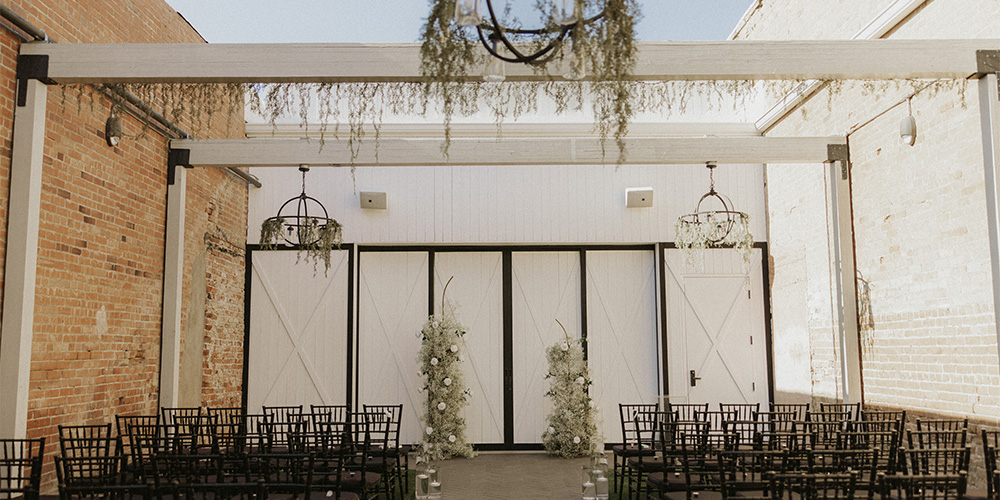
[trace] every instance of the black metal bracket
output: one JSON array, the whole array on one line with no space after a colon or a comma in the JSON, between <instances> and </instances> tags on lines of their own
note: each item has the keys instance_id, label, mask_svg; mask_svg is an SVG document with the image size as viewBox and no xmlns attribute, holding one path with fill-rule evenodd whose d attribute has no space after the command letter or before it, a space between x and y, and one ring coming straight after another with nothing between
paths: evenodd
<instances>
[{"instance_id":1,"label":"black metal bracket","mask_svg":"<svg viewBox=\"0 0 1000 500\"><path fill-rule=\"evenodd\" d=\"M979 50L976 52L977 60L977 78L981 78L985 75L990 73L997 74L998 78L998 92L1000 92L1000 50Z\"/></svg>"},{"instance_id":2,"label":"black metal bracket","mask_svg":"<svg viewBox=\"0 0 1000 500\"><path fill-rule=\"evenodd\" d=\"M849 172L850 158L849 146L846 144L827 144L827 163L840 162L842 173L842 180L847 180Z\"/></svg>"},{"instance_id":3,"label":"black metal bracket","mask_svg":"<svg viewBox=\"0 0 1000 500\"><path fill-rule=\"evenodd\" d=\"M29 79L36 79L48 85L56 84L48 76L49 56L45 54L39 55L25 55L21 54L18 58L16 73L17 87L17 106L20 107L26 106L27 92L27 83Z\"/></svg>"},{"instance_id":4,"label":"black metal bracket","mask_svg":"<svg viewBox=\"0 0 1000 500\"><path fill-rule=\"evenodd\" d=\"M167 181L168 185L174 185L175 181L175 174L177 165L186 168L192 168L190 164L190 150L181 148L170 148L168 152L167 163L168 170Z\"/></svg>"}]
</instances>

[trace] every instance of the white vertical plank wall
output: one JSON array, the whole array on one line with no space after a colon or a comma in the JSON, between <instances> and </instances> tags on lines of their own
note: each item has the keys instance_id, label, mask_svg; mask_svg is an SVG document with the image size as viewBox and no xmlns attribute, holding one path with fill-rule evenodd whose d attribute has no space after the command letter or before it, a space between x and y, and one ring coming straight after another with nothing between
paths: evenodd
<instances>
[{"instance_id":1,"label":"white vertical plank wall","mask_svg":"<svg viewBox=\"0 0 1000 500\"><path fill-rule=\"evenodd\" d=\"M321 200L332 216L344 225L344 241L363 244L625 243L674 241L675 218L694 209L710 183L705 165L607 166L474 167L358 167L353 179L349 168L316 166L307 175L307 194ZM766 218L764 214L763 173L762 165L720 165L715 172L716 189L731 198L735 207L750 214L753 235L766 235ZM258 242L260 221L274 215L284 201L301 193L301 177L296 169L276 168L252 168L265 187L249 192L249 243ZM625 208L625 189L631 187L653 187L654 195L653 208ZM358 197L360 191L387 192L387 210L361 210Z\"/></svg>"},{"instance_id":2,"label":"white vertical plank wall","mask_svg":"<svg viewBox=\"0 0 1000 500\"><path fill-rule=\"evenodd\" d=\"M260 251L252 253L252 265L248 400L248 412L259 413L262 405L346 404L347 358L348 251L334 252L330 270L324 274L322 264L315 272L312 265L296 264L297 254L292 251Z\"/></svg>"},{"instance_id":3,"label":"white vertical plank wall","mask_svg":"<svg viewBox=\"0 0 1000 500\"><path fill-rule=\"evenodd\" d=\"M618 410L618 403L656 403L659 392L658 374L657 323L655 256L653 250L645 251L588 251L586 255L587 283L588 363L593 383L589 391L599 410L602 433L606 442L621 441L620 417Z\"/></svg>"},{"instance_id":4,"label":"white vertical plank wall","mask_svg":"<svg viewBox=\"0 0 1000 500\"><path fill-rule=\"evenodd\" d=\"M502 256L500 252L436 252L434 268L435 274L435 299L436 311L441 311L441 293L449 279L454 277L447 289L446 301L456 304L458 317L467 331L461 350L466 384L472 392L468 407L464 410L464 418L467 424L466 437L472 443L504 443L503 330L503 307Z\"/></svg>"},{"instance_id":5,"label":"white vertical plank wall","mask_svg":"<svg viewBox=\"0 0 1000 500\"><path fill-rule=\"evenodd\" d=\"M543 431L547 428L546 419L552 404L544 396L549 384L544 378L548 368L545 349L564 338L564 333L555 320L559 320L566 328L571 338L577 339L581 336L580 258L578 252L515 252L512 257L513 341L514 443L540 443Z\"/></svg>"},{"instance_id":6,"label":"white vertical plank wall","mask_svg":"<svg viewBox=\"0 0 1000 500\"><path fill-rule=\"evenodd\" d=\"M401 443L411 443L419 440L421 431L420 418L423 408L422 378L419 374L416 357L421 344L418 335L428 315L428 254L424 252L361 252L359 256L358 313L358 404L403 404L402 425L400 431Z\"/></svg>"},{"instance_id":7,"label":"white vertical plank wall","mask_svg":"<svg viewBox=\"0 0 1000 500\"><path fill-rule=\"evenodd\" d=\"M762 280L761 271L762 253L758 248L753 251L748 275L739 256L733 250L707 250L703 261L687 264L679 250L665 250L665 256L668 348L669 394L671 402L710 403L714 410L718 403L760 403L765 407L769 399ZM690 369L700 378L693 387L690 382Z\"/></svg>"}]
</instances>

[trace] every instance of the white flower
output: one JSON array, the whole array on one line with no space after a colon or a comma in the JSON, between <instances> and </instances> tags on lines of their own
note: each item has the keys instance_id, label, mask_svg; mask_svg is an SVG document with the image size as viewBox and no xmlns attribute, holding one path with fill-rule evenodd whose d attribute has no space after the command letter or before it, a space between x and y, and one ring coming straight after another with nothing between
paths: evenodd
<instances>
[{"instance_id":1,"label":"white flower","mask_svg":"<svg viewBox=\"0 0 1000 500\"><path fill-rule=\"evenodd\" d=\"M439 362L438 358L434 357L432 357L430 361L430 363L432 366L436 366Z\"/></svg>"},{"instance_id":2,"label":"white flower","mask_svg":"<svg viewBox=\"0 0 1000 500\"><path fill-rule=\"evenodd\" d=\"M439 402L437 406L437 409L443 411L447 406L445 402Z\"/></svg>"},{"instance_id":3,"label":"white flower","mask_svg":"<svg viewBox=\"0 0 1000 500\"><path fill-rule=\"evenodd\" d=\"M550 426L549 426L547 430L548 433L550 434L554 434L555 432L555 431L554 427Z\"/></svg>"},{"instance_id":4,"label":"white flower","mask_svg":"<svg viewBox=\"0 0 1000 500\"><path fill-rule=\"evenodd\" d=\"M464 362L465 359L463 355L461 354L459 354L457 358L460 362Z\"/></svg>"},{"instance_id":5,"label":"white flower","mask_svg":"<svg viewBox=\"0 0 1000 500\"><path fill-rule=\"evenodd\" d=\"M431 327L436 330L437 329L439 328L439 323L438 321L434 321L431 323Z\"/></svg>"},{"instance_id":6,"label":"white flower","mask_svg":"<svg viewBox=\"0 0 1000 500\"><path fill-rule=\"evenodd\" d=\"M456 442L457 439L455 435L449 435L448 440L448 441L452 443Z\"/></svg>"},{"instance_id":7,"label":"white flower","mask_svg":"<svg viewBox=\"0 0 1000 500\"><path fill-rule=\"evenodd\" d=\"M578 377L575 381L577 384L582 385L586 382L585 381L584 377L580 376L582 377Z\"/></svg>"},{"instance_id":8,"label":"white flower","mask_svg":"<svg viewBox=\"0 0 1000 500\"><path fill-rule=\"evenodd\" d=\"M433 429L432 427L428 427L425 429L425 433L428 435L430 435L433 433Z\"/></svg>"},{"instance_id":9,"label":"white flower","mask_svg":"<svg viewBox=\"0 0 1000 500\"><path fill-rule=\"evenodd\" d=\"M454 353L458 352L459 347L455 344L453 344L450 346L450 350L453 354Z\"/></svg>"},{"instance_id":10,"label":"white flower","mask_svg":"<svg viewBox=\"0 0 1000 500\"><path fill-rule=\"evenodd\" d=\"M560 345L560 349L565 352L569 350L569 344L564 342Z\"/></svg>"},{"instance_id":11,"label":"white flower","mask_svg":"<svg viewBox=\"0 0 1000 500\"><path fill-rule=\"evenodd\" d=\"M575 436L573 439L574 444L578 444L581 442L581 438L579 436Z\"/></svg>"},{"instance_id":12,"label":"white flower","mask_svg":"<svg viewBox=\"0 0 1000 500\"><path fill-rule=\"evenodd\" d=\"M453 381L449 378L445 378L442 383L446 386L450 386L452 382Z\"/></svg>"}]
</instances>

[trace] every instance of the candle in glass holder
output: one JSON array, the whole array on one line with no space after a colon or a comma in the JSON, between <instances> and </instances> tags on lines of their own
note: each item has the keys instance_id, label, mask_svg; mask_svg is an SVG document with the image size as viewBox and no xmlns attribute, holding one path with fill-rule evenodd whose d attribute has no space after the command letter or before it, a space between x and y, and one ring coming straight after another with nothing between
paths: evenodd
<instances>
[{"instance_id":1,"label":"candle in glass holder","mask_svg":"<svg viewBox=\"0 0 1000 500\"><path fill-rule=\"evenodd\" d=\"M441 483L437 481L433 481L429 483L428 500L440 500L441 496Z\"/></svg>"},{"instance_id":2,"label":"candle in glass holder","mask_svg":"<svg viewBox=\"0 0 1000 500\"><path fill-rule=\"evenodd\" d=\"M421 473L416 476L415 495L416 500L424 500L428 499L429 482L429 477L426 473Z\"/></svg>"}]
</instances>

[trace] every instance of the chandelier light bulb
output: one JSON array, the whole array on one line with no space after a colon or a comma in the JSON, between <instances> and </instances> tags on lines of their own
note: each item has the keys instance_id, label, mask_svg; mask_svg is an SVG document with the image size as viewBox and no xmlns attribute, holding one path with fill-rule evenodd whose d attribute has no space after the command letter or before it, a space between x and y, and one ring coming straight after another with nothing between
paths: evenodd
<instances>
[{"instance_id":1,"label":"chandelier light bulb","mask_svg":"<svg viewBox=\"0 0 1000 500\"><path fill-rule=\"evenodd\" d=\"M554 18L557 23L564 26L576 23L579 18L577 11L577 0L559 0L557 3L557 9Z\"/></svg>"},{"instance_id":2,"label":"chandelier light bulb","mask_svg":"<svg viewBox=\"0 0 1000 500\"><path fill-rule=\"evenodd\" d=\"M505 72L504 61L491 55L488 51L485 55L483 79L485 82L498 83L505 81ZM493 43L493 50L498 51L499 49L495 40Z\"/></svg>"},{"instance_id":3,"label":"chandelier light bulb","mask_svg":"<svg viewBox=\"0 0 1000 500\"><path fill-rule=\"evenodd\" d=\"M480 0L457 0L455 6L455 23L461 26L476 26L482 22L482 18L480 12Z\"/></svg>"}]
</instances>

